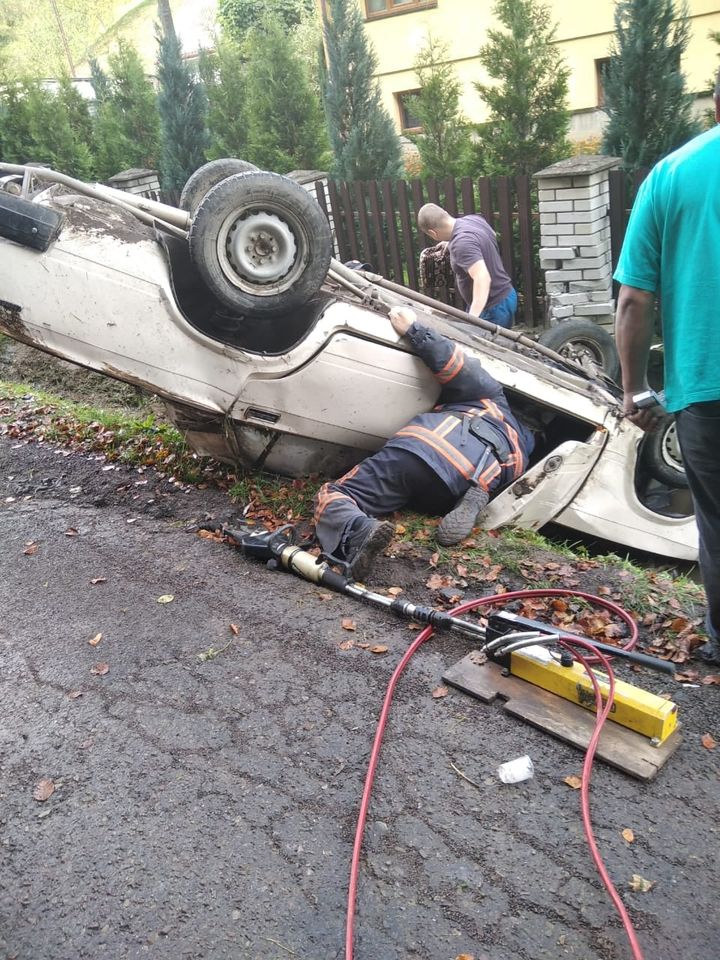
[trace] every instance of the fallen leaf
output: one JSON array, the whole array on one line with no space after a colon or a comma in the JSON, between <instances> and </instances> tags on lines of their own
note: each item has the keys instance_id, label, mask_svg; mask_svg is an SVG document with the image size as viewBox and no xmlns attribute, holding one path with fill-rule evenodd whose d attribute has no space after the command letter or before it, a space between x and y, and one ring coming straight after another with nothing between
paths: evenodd
<instances>
[{"instance_id":1,"label":"fallen leaf","mask_svg":"<svg viewBox=\"0 0 720 960\"><path fill-rule=\"evenodd\" d=\"M385 645L375 645L370 648L370 652L374 654L383 654L388 651L388 647Z\"/></svg>"},{"instance_id":2,"label":"fallen leaf","mask_svg":"<svg viewBox=\"0 0 720 960\"><path fill-rule=\"evenodd\" d=\"M403 592L403 588L397 587L390 587L388 590L388 594L394 597L399 596Z\"/></svg>"},{"instance_id":3,"label":"fallen leaf","mask_svg":"<svg viewBox=\"0 0 720 960\"><path fill-rule=\"evenodd\" d=\"M68 699L75 700L83 695L83 691L79 690L72 690L67 695Z\"/></svg>"},{"instance_id":4,"label":"fallen leaf","mask_svg":"<svg viewBox=\"0 0 720 960\"><path fill-rule=\"evenodd\" d=\"M631 890L644 893L650 891L655 884L655 881L650 881L637 874L634 874L628 884Z\"/></svg>"},{"instance_id":5,"label":"fallen leaf","mask_svg":"<svg viewBox=\"0 0 720 960\"><path fill-rule=\"evenodd\" d=\"M706 749L710 750L714 750L717 745L717 741L708 733L702 737L702 744Z\"/></svg>"},{"instance_id":6,"label":"fallen leaf","mask_svg":"<svg viewBox=\"0 0 720 960\"><path fill-rule=\"evenodd\" d=\"M234 623L230 623L230 629L232 633L236 636L239 635L239 627Z\"/></svg>"},{"instance_id":7,"label":"fallen leaf","mask_svg":"<svg viewBox=\"0 0 720 960\"><path fill-rule=\"evenodd\" d=\"M435 699L439 699L445 697L448 693L448 687L442 685L435 688L432 692L432 697Z\"/></svg>"},{"instance_id":8,"label":"fallen leaf","mask_svg":"<svg viewBox=\"0 0 720 960\"><path fill-rule=\"evenodd\" d=\"M716 674L717 675L708 675L704 677L701 681L702 685L720 685L720 675Z\"/></svg>"},{"instance_id":9,"label":"fallen leaf","mask_svg":"<svg viewBox=\"0 0 720 960\"><path fill-rule=\"evenodd\" d=\"M456 571L459 577L464 577L467 575L467 567L459 563L456 567Z\"/></svg>"},{"instance_id":10,"label":"fallen leaf","mask_svg":"<svg viewBox=\"0 0 720 960\"><path fill-rule=\"evenodd\" d=\"M98 577L90 580L90 584L92 585L96 585L98 584L107 582L107 578L103 577Z\"/></svg>"},{"instance_id":11,"label":"fallen leaf","mask_svg":"<svg viewBox=\"0 0 720 960\"><path fill-rule=\"evenodd\" d=\"M347 617L342 619L341 624L343 630L350 631L356 631L356 624L352 618Z\"/></svg>"},{"instance_id":12,"label":"fallen leaf","mask_svg":"<svg viewBox=\"0 0 720 960\"><path fill-rule=\"evenodd\" d=\"M362 642L353 643L355 647L356 646L361 649L366 650L370 648L370 644L368 643ZM347 641L352 643L354 641Z\"/></svg>"},{"instance_id":13,"label":"fallen leaf","mask_svg":"<svg viewBox=\"0 0 720 960\"><path fill-rule=\"evenodd\" d=\"M333 599L334 595L330 593L320 593L319 592L318 597L321 601L328 601Z\"/></svg>"},{"instance_id":14,"label":"fallen leaf","mask_svg":"<svg viewBox=\"0 0 720 960\"><path fill-rule=\"evenodd\" d=\"M582 785L582 778L575 775L570 775L565 777L563 781L565 783L573 789L581 789Z\"/></svg>"},{"instance_id":15,"label":"fallen leaf","mask_svg":"<svg viewBox=\"0 0 720 960\"><path fill-rule=\"evenodd\" d=\"M28 544L26 548L23 552L26 555L30 556L34 555L38 552L39 546L37 543L31 542L33 543Z\"/></svg>"},{"instance_id":16,"label":"fallen leaf","mask_svg":"<svg viewBox=\"0 0 720 960\"><path fill-rule=\"evenodd\" d=\"M92 638L88 640L89 645L95 647L102 641L103 633L98 633Z\"/></svg>"},{"instance_id":17,"label":"fallen leaf","mask_svg":"<svg viewBox=\"0 0 720 960\"><path fill-rule=\"evenodd\" d=\"M432 568L437 567L439 560L439 554L440 553L436 552L431 555L429 563Z\"/></svg>"},{"instance_id":18,"label":"fallen leaf","mask_svg":"<svg viewBox=\"0 0 720 960\"><path fill-rule=\"evenodd\" d=\"M157 598L157 603L166 604L172 602L174 599L174 595L163 595Z\"/></svg>"},{"instance_id":19,"label":"fallen leaf","mask_svg":"<svg viewBox=\"0 0 720 960\"><path fill-rule=\"evenodd\" d=\"M44 802L55 792L55 782L51 779L41 779L35 786L32 796L37 802Z\"/></svg>"},{"instance_id":20,"label":"fallen leaf","mask_svg":"<svg viewBox=\"0 0 720 960\"><path fill-rule=\"evenodd\" d=\"M339 649L343 651L347 651L353 648L355 644L354 644L353 640L349 639L344 641L339 644Z\"/></svg>"},{"instance_id":21,"label":"fallen leaf","mask_svg":"<svg viewBox=\"0 0 720 960\"><path fill-rule=\"evenodd\" d=\"M90 668L90 673L94 675L101 676L106 675L109 671L109 664L102 662L96 664Z\"/></svg>"},{"instance_id":22,"label":"fallen leaf","mask_svg":"<svg viewBox=\"0 0 720 960\"><path fill-rule=\"evenodd\" d=\"M65 532L65 536L70 537L74 537L78 535L78 531L76 528L70 527Z\"/></svg>"},{"instance_id":23,"label":"fallen leaf","mask_svg":"<svg viewBox=\"0 0 720 960\"><path fill-rule=\"evenodd\" d=\"M631 829L627 828L622 831L621 834L624 840L629 844L633 843L635 839L634 833Z\"/></svg>"},{"instance_id":24,"label":"fallen leaf","mask_svg":"<svg viewBox=\"0 0 720 960\"><path fill-rule=\"evenodd\" d=\"M399 523L395 525L395 531L398 536L400 536L404 535L407 531L406 532L406 527L403 525Z\"/></svg>"},{"instance_id":25,"label":"fallen leaf","mask_svg":"<svg viewBox=\"0 0 720 960\"><path fill-rule=\"evenodd\" d=\"M458 960L475 960L474 956L469 954L461 954L455 959Z\"/></svg>"}]
</instances>

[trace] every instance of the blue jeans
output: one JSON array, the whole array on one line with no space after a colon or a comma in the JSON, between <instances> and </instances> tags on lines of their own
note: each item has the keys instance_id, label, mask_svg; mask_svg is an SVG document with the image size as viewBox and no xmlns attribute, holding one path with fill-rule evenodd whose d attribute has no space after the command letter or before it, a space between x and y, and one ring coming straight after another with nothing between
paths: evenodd
<instances>
[{"instance_id":1,"label":"blue jeans","mask_svg":"<svg viewBox=\"0 0 720 960\"><path fill-rule=\"evenodd\" d=\"M691 404L676 414L677 432L689 486L692 495L699 535L699 551L700 567L708 602L707 627L709 635L716 641L720 641L720 400Z\"/></svg>"},{"instance_id":2,"label":"blue jeans","mask_svg":"<svg viewBox=\"0 0 720 960\"><path fill-rule=\"evenodd\" d=\"M489 321L501 327L508 329L512 327L515 314L517 310L518 300L517 293L513 287L509 294L501 301L491 308L486 310L481 314L481 318Z\"/></svg>"}]
</instances>

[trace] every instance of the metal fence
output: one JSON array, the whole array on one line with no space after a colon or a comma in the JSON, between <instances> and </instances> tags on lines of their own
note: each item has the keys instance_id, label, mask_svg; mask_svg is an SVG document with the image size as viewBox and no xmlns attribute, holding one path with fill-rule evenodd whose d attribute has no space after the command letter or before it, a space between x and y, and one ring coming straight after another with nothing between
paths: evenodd
<instances>
[{"instance_id":1,"label":"metal fence","mask_svg":"<svg viewBox=\"0 0 720 960\"><path fill-rule=\"evenodd\" d=\"M377 273L418 291L419 287L419 254L422 249L432 243L416 230L417 213L424 202L436 202L454 216L480 212L497 232L502 260L520 295L519 317L530 327L541 323L544 311L540 298L537 254L538 240L538 220L534 198L534 185L528 176L493 178L430 178L426 180L396 181L317 182L315 186L318 203L333 221L338 254L341 260L356 260L369 263Z\"/></svg>"}]
</instances>

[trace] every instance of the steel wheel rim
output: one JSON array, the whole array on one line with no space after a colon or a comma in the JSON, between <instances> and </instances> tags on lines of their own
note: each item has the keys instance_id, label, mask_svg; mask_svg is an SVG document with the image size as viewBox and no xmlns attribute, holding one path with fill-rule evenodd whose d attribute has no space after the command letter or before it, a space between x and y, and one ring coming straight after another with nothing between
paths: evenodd
<instances>
[{"instance_id":1,"label":"steel wheel rim","mask_svg":"<svg viewBox=\"0 0 720 960\"><path fill-rule=\"evenodd\" d=\"M673 421L663 433L661 440L661 456L664 463L670 468L679 473L684 473L684 468L677 435L676 423Z\"/></svg>"},{"instance_id":2,"label":"steel wheel rim","mask_svg":"<svg viewBox=\"0 0 720 960\"><path fill-rule=\"evenodd\" d=\"M599 346L593 341L582 338L575 338L567 342L560 352L562 355L581 364L585 361L589 360L596 365L603 369L603 355Z\"/></svg>"},{"instance_id":3,"label":"steel wheel rim","mask_svg":"<svg viewBox=\"0 0 720 960\"><path fill-rule=\"evenodd\" d=\"M233 286L255 296L269 296L284 292L294 284L303 272L307 255L308 241L304 226L297 216L276 204L262 204L234 210L223 222L218 233L217 246L218 262L223 273Z\"/></svg>"}]
</instances>

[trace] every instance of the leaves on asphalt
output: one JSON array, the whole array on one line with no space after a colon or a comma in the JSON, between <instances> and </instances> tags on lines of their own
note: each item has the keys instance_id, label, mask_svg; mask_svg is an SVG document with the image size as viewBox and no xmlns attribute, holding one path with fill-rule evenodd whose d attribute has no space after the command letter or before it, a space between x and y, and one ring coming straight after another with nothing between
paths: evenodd
<instances>
[{"instance_id":1,"label":"leaves on asphalt","mask_svg":"<svg viewBox=\"0 0 720 960\"><path fill-rule=\"evenodd\" d=\"M157 598L157 602L161 604L166 604L171 603L174 599L174 595L166 594L161 596Z\"/></svg>"},{"instance_id":2,"label":"leaves on asphalt","mask_svg":"<svg viewBox=\"0 0 720 960\"><path fill-rule=\"evenodd\" d=\"M88 644L95 647L100 643L103 637L102 632L99 632L93 637L88 640Z\"/></svg>"},{"instance_id":3,"label":"leaves on asphalt","mask_svg":"<svg viewBox=\"0 0 720 960\"><path fill-rule=\"evenodd\" d=\"M229 626L231 632L236 636L240 635L239 634L239 628L236 624L231 622Z\"/></svg>"},{"instance_id":4,"label":"leaves on asphalt","mask_svg":"<svg viewBox=\"0 0 720 960\"><path fill-rule=\"evenodd\" d=\"M24 555L30 556L34 555L38 552L39 548L39 544L33 541L28 543L23 551Z\"/></svg>"},{"instance_id":5,"label":"leaves on asphalt","mask_svg":"<svg viewBox=\"0 0 720 960\"><path fill-rule=\"evenodd\" d=\"M83 691L79 690L71 690L67 695L68 699L73 700L77 699L83 695Z\"/></svg>"},{"instance_id":6,"label":"leaves on asphalt","mask_svg":"<svg viewBox=\"0 0 720 960\"><path fill-rule=\"evenodd\" d=\"M76 528L70 527L65 532L65 536L70 537L74 537L78 536L78 531Z\"/></svg>"},{"instance_id":7,"label":"leaves on asphalt","mask_svg":"<svg viewBox=\"0 0 720 960\"><path fill-rule=\"evenodd\" d=\"M441 685L432 690L432 695L433 699L439 699L443 698L448 694L449 690L447 686Z\"/></svg>"},{"instance_id":8,"label":"leaves on asphalt","mask_svg":"<svg viewBox=\"0 0 720 960\"><path fill-rule=\"evenodd\" d=\"M33 799L39 802L43 802L49 799L55 791L55 782L51 779L47 778L45 779L41 779L35 786L33 790Z\"/></svg>"},{"instance_id":9,"label":"leaves on asphalt","mask_svg":"<svg viewBox=\"0 0 720 960\"><path fill-rule=\"evenodd\" d=\"M630 828L625 828L627 829L622 830L621 835L628 844L632 844L635 840L635 836L633 832Z\"/></svg>"},{"instance_id":10,"label":"leaves on asphalt","mask_svg":"<svg viewBox=\"0 0 720 960\"><path fill-rule=\"evenodd\" d=\"M388 652L388 646L380 644L370 646L370 652L377 655L380 655Z\"/></svg>"},{"instance_id":11,"label":"leaves on asphalt","mask_svg":"<svg viewBox=\"0 0 720 960\"><path fill-rule=\"evenodd\" d=\"M107 578L103 577L97 577L90 580L90 584L92 585L96 585L107 582Z\"/></svg>"},{"instance_id":12,"label":"leaves on asphalt","mask_svg":"<svg viewBox=\"0 0 720 960\"><path fill-rule=\"evenodd\" d=\"M637 874L634 874L628 884L628 885L632 891L637 892L645 893L651 890L655 886L655 882L648 880Z\"/></svg>"},{"instance_id":13,"label":"leaves on asphalt","mask_svg":"<svg viewBox=\"0 0 720 960\"><path fill-rule=\"evenodd\" d=\"M109 671L109 663L101 662L94 665L90 668L90 673L97 676L105 676Z\"/></svg>"},{"instance_id":14,"label":"leaves on asphalt","mask_svg":"<svg viewBox=\"0 0 720 960\"><path fill-rule=\"evenodd\" d=\"M575 775L570 775L564 778L563 782L573 789L577 790L581 789L582 785L582 777Z\"/></svg>"},{"instance_id":15,"label":"leaves on asphalt","mask_svg":"<svg viewBox=\"0 0 720 960\"><path fill-rule=\"evenodd\" d=\"M390 596L396 597L403 593L403 587L394 586L387 589L387 591Z\"/></svg>"},{"instance_id":16,"label":"leaves on asphalt","mask_svg":"<svg viewBox=\"0 0 720 960\"><path fill-rule=\"evenodd\" d=\"M717 741L713 738L711 734L707 733L701 738L702 746L711 751L717 747Z\"/></svg>"},{"instance_id":17,"label":"leaves on asphalt","mask_svg":"<svg viewBox=\"0 0 720 960\"><path fill-rule=\"evenodd\" d=\"M355 645L352 639L347 640L343 641L339 644L339 649L343 651L347 651L353 649Z\"/></svg>"},{"instance_id":18,"label":"leaves on asphalt","mask_svg":"<svg viewBox=\"0 0 720 960\"><path fill-rule=\"evenodd\" d=\"M355 621L351 617L346 617L342 619L341 624L342 629L349 631L354 631L357 629Z\"/></svg>"}]
</instances>

